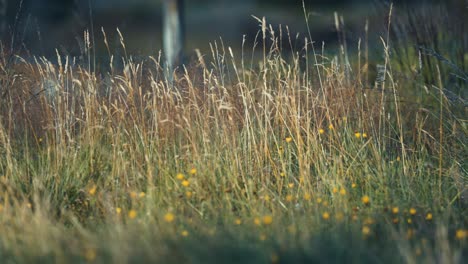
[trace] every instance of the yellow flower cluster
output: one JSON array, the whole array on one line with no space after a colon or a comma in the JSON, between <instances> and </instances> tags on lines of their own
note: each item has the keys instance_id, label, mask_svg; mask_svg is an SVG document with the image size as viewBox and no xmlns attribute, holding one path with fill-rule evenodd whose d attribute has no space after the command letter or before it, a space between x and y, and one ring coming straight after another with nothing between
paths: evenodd
<instances>
[{"instance_id":1,"label":"yellow flower cluster","mask_svg":"<svg viewBox=\"0 0 468 264\"><path fill-rule=\"evenodd\" d=\"M183 173L179 173L176 175L176 179L180 181L181 185L184 187L188 187L190 186L190 182L189 179L187 179ZM189 172L189 174L194 175L198 172L197 171L196 168L192 168ZM186 195L186 197L190 198L192 194L191 192L187 192Z\"/></svg>"},{"instance_id":2,"label":"yellow flower cluster","mask_svg":"<svg viewBox=\"0 0 468 264\"><path fill-rule=\"evenodd\" d=\"M359 139L360 138L366 138L368 137L367 133L355 132L355 137Z\"/></svg>"}]
</instances>

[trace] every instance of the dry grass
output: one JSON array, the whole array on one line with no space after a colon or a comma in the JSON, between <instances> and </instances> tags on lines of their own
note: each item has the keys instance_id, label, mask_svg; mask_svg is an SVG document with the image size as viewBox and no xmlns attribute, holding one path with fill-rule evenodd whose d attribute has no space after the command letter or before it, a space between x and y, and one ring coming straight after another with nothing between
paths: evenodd
<instances>
[{"instance_id":1,"label":"dry grass","mask_svg":"<svg viewBox=\"0 0 468 264\"><path fill-rule=\"evenodd\" d=\"M247 67L246 62L221 45L213 45L212 58L200 56L190 67L179 70L171 84L164 77L160 59L152 58L140 63L124 58L124 70L111 67L107 73L91 71L91 59L78 63L58 55L58 63L54 64L46 60L1 59L0 176L0 258L15 262L106 262L125 263L157 260L166 263L197 262L341 262L460 262L466 257L467 221L466 201L460 197L466 189L466 122L438 89L430 90L427 96L438 100L440 108L428 109L403 101L399 94L410 82L393 73L393 59L386 48L389 40L384 37L385 79L378 89L366 89L373 84L364 83L369 60L350 65L341 58L315 53L310 43L305 48L305 65L296 54L286 61L276 41L264 49L263 57L257 66ZM263 24L261 35L275 40L277 36Z\"/></svg>"}]
</instances>

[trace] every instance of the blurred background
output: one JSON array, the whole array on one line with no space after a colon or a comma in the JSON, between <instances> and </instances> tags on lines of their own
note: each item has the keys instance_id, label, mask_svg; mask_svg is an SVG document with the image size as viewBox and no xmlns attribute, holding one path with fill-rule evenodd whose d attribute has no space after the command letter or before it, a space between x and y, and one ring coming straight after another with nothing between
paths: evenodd
<instances>
[{"instance_id":1,"label":"blurred background","mask_svg":"<svg viewBox=\"0 0 468 264\"><path fill-rule=\"evenodd\" d=\"M157 55L162 46L161 35L161 0L0 0L1 31L3 46L13 46L17 52L33 55L55 56L55 48L62 54L76 56L82 53L83 31L89 28L95 41L96 56L107 56L107 49L105 48L101 28L105 30L112 53L122 52L119 37L116 30L118 27L124 36L127 53L137 56ZM302 4L302 0L187 0L185 10L187 26L186 30L187 36L186 50L189 55L197 47L204 53L209 53L209 43L221 38L226 46L230 46L236 51L241 50L242 40L245 34L246 46L251 47L259 28L259 23L252 16L267 18L267 23L272 25L277 29L279 25L288 25L293 41L299 33L298 41L292 45L300 45L307 31ZM347 40L356 45L359 38L363 38L366 21L369 21L369 30L373 32L384 32L387 19L389 1L381 0L305 0L312 37L318 43L323 41L332 48L339 38L335 26L334 11L343 16ZM438 1L395 0L396 6L427 5ZM447 0L462 3L466 0ZM287 31L283 27L283 35Z\"/></svg>"}]
</instances>

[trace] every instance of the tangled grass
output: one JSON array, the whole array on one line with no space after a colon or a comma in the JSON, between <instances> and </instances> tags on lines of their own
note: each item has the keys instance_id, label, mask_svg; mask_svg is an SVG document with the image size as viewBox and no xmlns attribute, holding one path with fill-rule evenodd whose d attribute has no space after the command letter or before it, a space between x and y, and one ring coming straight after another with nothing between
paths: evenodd
<instances>
[{"instance_id":1,"label":"tangled grass","mask_svg":"<svg viewBox=\"0 0 468 264\"><path fill-rule=\"evenodd\" d=\"M59 55L55 64L44 58L28 60L5 54L1 57L0 177L0 258L9 263L56 262L101 262L122 263L158 261L164 263L289 263L316 262L455 263L467 258L467 174L466 107L446 97L441 68L432 67L433 85L397 72L401 61L391 56L388 38L383 38L384 58L377 83L366 81L370 62L359 51L354 62L313 50L313 44L306 41L303 54L284 55L274 31L262 22L263 52L258 64L249 66L243 52L240 59L221 43L214 44L211 58L199 55L192 64L175 73L173 82L166 80L160 57L138 62L126 57L121 71L112 62L106 71L94 70L90 56L79 63L70 58ZM421 100L413 100L415 91Z\"/></svg>"}]
</instances>

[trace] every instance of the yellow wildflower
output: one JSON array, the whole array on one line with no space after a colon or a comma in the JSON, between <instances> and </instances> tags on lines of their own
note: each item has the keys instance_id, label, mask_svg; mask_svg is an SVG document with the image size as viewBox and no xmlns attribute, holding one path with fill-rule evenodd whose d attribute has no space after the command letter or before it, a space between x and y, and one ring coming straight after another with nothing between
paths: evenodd
<instances>
[{"instance_id":1,"label":"yellow wildflower","mask_svg":"<svg viewBox=\"0 0 468 264\"><path fill-rule=\"evenodd\" d=\"M131 220L132 219L136 218L137 214L136 210L133 210L133 209L129 211L128 216Z\"/></svg>"},{"instance_id":2,"label":"yellow wildflower","mask_svg":"<svg viewBox=\"0 0 468 264\"><path fill-rule=\"evenodd\" d=\"M146 197L144 196L146 195L145 192L140 192L139 195L140 198Z\"/></svg>"},{"instance_id":3,"label":"yellow wildflower","mask_svg":"<svg viewBox=\"0 0 468 264\"><path fill-rule=\"evenodd\" d=\"M291 195L287 195L286 197L286 201L289 202L293 201L293 196Z\"/></svg>"},{"instance_id":4,"label":"yellow wildflower","mask_svg":"<svg viewBox=\"0 0 468 264\"><path fill-rule=\"evenodd\" d=\"M292 142L292 137L287 137L286 136L285 141L288 143Z\"/></svg>"},{"instance_id":5,"label":"yellow wildflower","mask_svg":"<svg viewBox=\"0 0 468 264\"><path fill-rule=\"evenodd\" d=\"M311 195L309 193L305 193L303 197L305 199L303 200L309 201L311 199Z\"/></svg>"},{"instance_id":6,"label":"yellow wildflower","mask_svg":"<svg viewBox=\"0 0 468 264\"><path fill-rule=\"evenodd\" d=\"M455 238L458 240L463 240L467 238L468 236L468 230L458 229L457 231L456 229Z\"/></svg>"},{"instance_id":7,"label":"yellow wildflower","mask_svg":"<svg viewBox=\"0 0 468 264\"><path fill-rule=\"evenodd\" d=\"M183 237L187 237L189 234L190 233L186 230L183 230L181 233L181 234Z\"/></svg>"},{"instance_id":8,"label":"yellow wildflower","mask_svg":"<svg viewBox=\"0 0 468 264\"><path fill-rule=\"evenodd\" d=\"M392 210L393 215L394 214L398 214L399 212L399 208L397 207L393 207Z\"/></svg>"},{"instance_id":9,"label":"yellow wildflower","mask_svg":"<svg viewBox=\"0 0 468 264\"><path fill-rule=\"evenodd\" d=\"M426 218L425 219L429 221L430 221L434 218L433 217L432 213L427 213Z\"/></svg>"},{"instance_id":10,"label":"yellow wildflower","mask_svg":"<svg viewBox=\"0 0 468 264\"><path fill-rule=\"evenodd\" d=\"M258 226L261 224L261 220L257 217L255 218L254 219L254 224Z\"/></svg>"},{"instance_id":11,"label":"yellow wildflower","mask_svg":"<svg viewBox=\"0 0 468 264\"><path fill-rule=\"evenodd\" d=\"M361 138L361 133L360 132L356 132L355 135L356 138Z\"/></svg>"},{"instance_id":12,"label":"yellow wildflower","mask_svg":"<svg viewBox=\"0 0 468 264\"><path fill-rule=\"evenodd\" d=\"M330 218L330 214L328 212L324 212L322 215L322 217L324 220L328 220Z\"/></svg>"},{"instance_id":13,"label":"yellow wildflower","mask_svg":"<svg viewBox=\"0 0 468 264\"><path fill-rule=\"evenodd\" d=\"M236 218L234 222L236 225L241 225L242 224L242 220L240 218Z\"/></svg>"},{"instance_id":14,"label":"yellow wildflower","mask_svg":"<svg viewBox=\"0 0 468 264\"><path fill-rule=\"evenodd\" d=\"M185 194L185 195L187 198L191 198L193 194L191 191L187 191Z\"/></svg>"},{"instance_id":15,"label":"yellow wildflower","mask_svg":"<svg viewBox=\"0 0 468 264\"><path fill-rule=\"evenodd\" d=\"M330 129L328 130L333 130L334 128L333 124L330 124L328 128Z\"/></svg>"},{"instance_id":16,"label":"yellow wildflower","mask_svg":"<svg viewBox=\"0 0 468 264\"><path fill-rule=\"evenodd\" d=\"M367 136L368 138L367 133L362 133L362 138L367 138Z\"/></svg>"},{"instance_id":17,"label":"yellow wildflower","mask_svg":"<svg viewBox=\"0 0 468 264\"><path fill-rule=\"evenodd\" d=\"M354 188L358 187L357 186L357 184L356 183L352 183L351 187Z\"/></svg>"},{"instance_id":18,"label":"yellow wildflower","mask_svg":"<svg viewBox=\"0 0 468 264\"><path fill-rule=\"evenodd\" d=\"M368 205L370 203L370 199L369 196L366 195L362 197L361 200L365 205Z\"/></svg>"},{"instance_id":19,"label":"yellow wildflower","mask_svg":"<svg viewBox=\"0 0 468 264\"><path fill-rule=\"evenodd\" d=\"M187 180L183 180L182 182L182 186L187 187L190 185L189 181Z\"/></svg>"},{"instance_id":20,"label":"yellow wildflower","mask_svg":"<svg viewBox=\"0 0 468 264\"><path fill-rule=\"evenodd\" d=\"M170 223L174 221L175 219L175 215L172 213L166 213L164 216L164 220L168 223Z\"/></svg>"},{"instance_id":21,"label":"yellow wildflower","mask_svg":"<svg viewBox=\"0 0 468 264\"><path fill-rule=\"evenodd\" d=\"M98 186L94 185L88 190L88 193L92 196L96 193L97 187Z\"/></svg>"},{"instance_id":22,"label":"yellow wildflower","mask_svg":"<svg viewBox=\"0 0 468 264\"><path fill-rule=\"evenodd\" d=\"M342 195L346 195L347 192L346 189L342 188L340 190L340 194Z\"/></svg>"},{"instance_id":23,"label":"yellow wildflower","mask_svg":"<svg viewBox=\"0 0 468 264\"><path fill-rule=\"evenodd\" d=\"M324 134L325 132L325 130L323 129L319 129L318 133L319 131L319 134Z\"/></svg>"},{"instance_id":24,"label":"yellow wildflower","mask_svg":"<svg viewBox=\"0 0 468 264\"><path fill-rule=\"evenodd\" d=\"M362 234L366 236L370 234L371 230L369 226L363 226L362 230Z\"/></svg>"},{"instance_id":25,"label":"yellow wildflower","mask_svg":"<svg viewBox=\"0 0 468 264\"><path fill-rule=\"evenodd\" d=\"M262 221L264 225L268 225L272 224L273 220L273 217L270 215L266 215L268 216L264 216L262 219Z\"/></svg>"},{"instance_id":26,"label":"yellow wildflower","mask_svg":"<svg viewBox=\"0 0 468 264\"><path fill-rule=\"evenodd\" d=\"M197 169L196 168L192 168L190 171L190 174L193 175L197 173Z\"/></svg>"},{"instance_id":27,"label":"yellow wildflower","mask_svg":"<svg viewBox=\"0 0 468 264\"><path fill-rule=\"evenodd\" d=\"M118 206L115 210L117 214L121 214L122 209L119 207Z\"/></svg>"},{"instance_id":28,"label":"yellow wildflower","mask_svg":"<svg viewBox=\"0 0 468 264\"><path fill-rule=\"evenodd\" d=\"M176 176L177 179L181 181L185 179L185 178L184 174L180 173L179 172Z\"/></svg>"},{"instance_id":29,"label":"yellow wildflower","mask_svg":"<svg viewBox=\"0 0 468 264\"><path fill-rule=\"evenodd\" d=\"M410 208L409 212L411 215L415 215L417 212L418 211L414 208Z\"/></svg>"}]
</instances>

